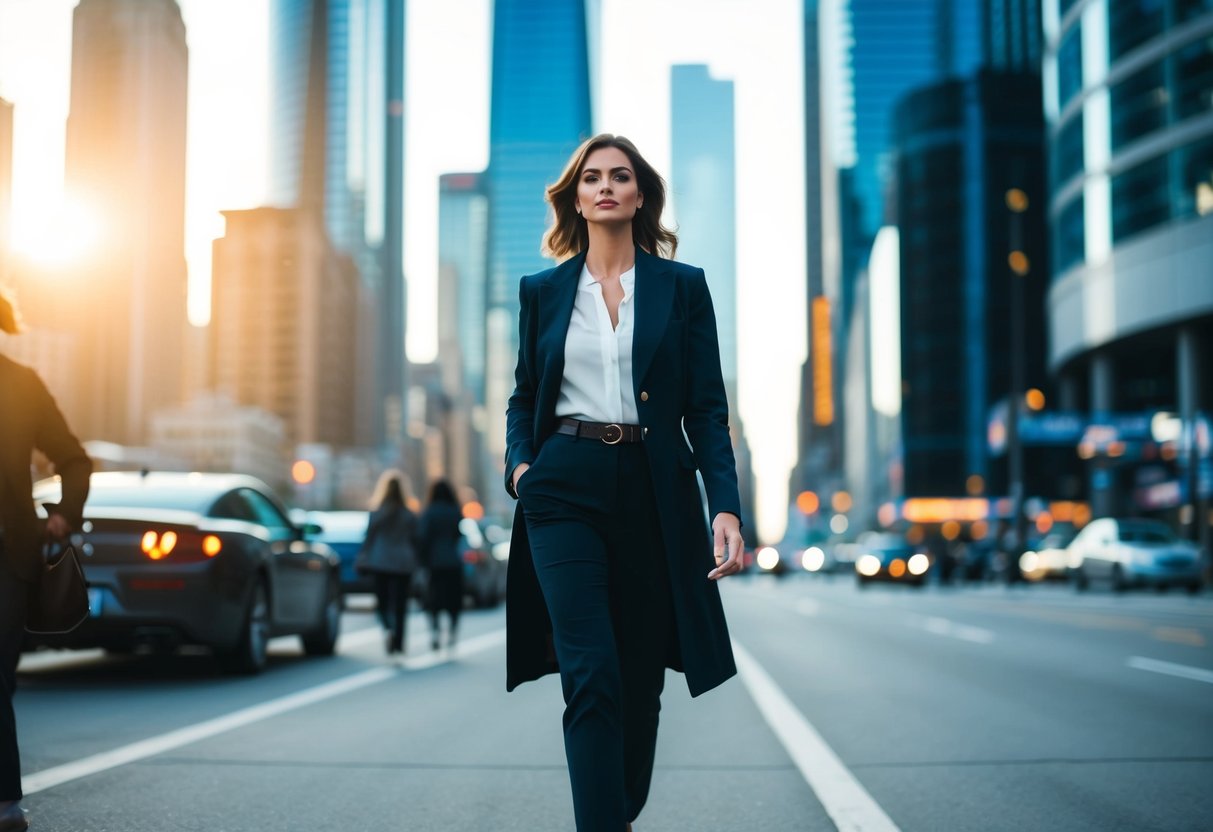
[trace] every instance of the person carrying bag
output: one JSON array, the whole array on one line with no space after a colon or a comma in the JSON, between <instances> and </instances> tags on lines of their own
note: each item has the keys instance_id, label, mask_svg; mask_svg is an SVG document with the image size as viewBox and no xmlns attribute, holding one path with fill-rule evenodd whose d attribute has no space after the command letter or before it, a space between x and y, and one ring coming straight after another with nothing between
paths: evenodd
<instances>
[{"instance_id":1,"label":"person carrying bag","mask_svg":"<svg viewBox=\"0 0 1213 832\"><path fill-rule=\"evenodd\" d=\"M22 792L18 743L12 699L16 689L16 670L27 623L27 615L47 567L41 551L44 541L66 541L73 529L80 526L93 463L67 425L56 403L36 372L0 355L0 832L22 832L29 827L21 806ZM38 520L32 497L31 457L36 448L50 460L62 482L62 502L46 506L49 515L44 525ZM12 336L24 330L10 294L0 289L0 330Z\"/></svg>"}]
</instances>

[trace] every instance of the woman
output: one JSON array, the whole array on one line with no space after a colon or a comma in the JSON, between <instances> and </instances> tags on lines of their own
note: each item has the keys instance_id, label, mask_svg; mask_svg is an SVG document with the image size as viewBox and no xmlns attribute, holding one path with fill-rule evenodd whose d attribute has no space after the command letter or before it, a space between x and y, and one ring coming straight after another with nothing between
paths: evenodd
<instances>
[{"instance_id":1,"label":"woman","mask_svg":"<svg viewBox=\"0 0 1213 832\"><path fill-rule=\"evenodd\" d=\"M46 539L63 540L80 524L92 467L90 459L68 427L52 396L34 371L0 355L0 832L21 832L29 827L20 805L22 791L18 743L12 700L16 686L16 671L24 634L28 597L42 570L41 545ZM62 481L62 500L58 506L48 506L49 515L44 527L39 523L32 500L31 457L35 447L52 461ZM0 290L0 330L13 336L23 330L17 310L8 294Z\"/></svg>"},{"instance_id":2,"label":"woman","mask_svg":"<svg viewBox=\"0 0 1213 832\"><path fill-rule=\"evenodd\" d=\"M672 261L677 236L660 224L666 185L626 138L602 134L583 143L546 196L556 217L544 240L545 253L564 262L552 269L521 279L520 345L515 388L507 409L506 489L519 500L512 539L507 598L507 689L558 669L565 699L564 734L577 829L623 832L645 804L652 772L665 666L684 671L693 697L713 688L736 673L716 580L741 570L739 498L713 308L702 270ZM695 473L699 468L706 490L715 550L709 540Z\"/></svg>"},{"instance_id":3,"label":"woman","mask_svg":"<svg viewBox=\"0 0 1213 832\"><path fill-rule=\"evenodd\" d=\"M437 480L431 487L428 506L422 515L420 523L421 556L429 574L427 609L430 617L433 649L438 650L441 644L440 615L444 610L449 617L447 647L453 647L456 641L459 617L463 604L464 585L463 576L463 564L459 553L461 510L453 488L444 480Z\"/></svg>"},{"instance_id":4,"label":"woman","mask_svg":"<svg viewBox=\"0 0 1213 832\"><path fill-rule=\"evenodd\" d=\"M404 653L409 592L414 574L419 564L417 553L417 518L406 504L411 492L407 478L402 472L392 469L381 474L371 501L372 512L369 518L367 535L358 559L358 570L374 576L379 616L386 631L386 648L389 655Z\"/></svg>"}]
</instances>

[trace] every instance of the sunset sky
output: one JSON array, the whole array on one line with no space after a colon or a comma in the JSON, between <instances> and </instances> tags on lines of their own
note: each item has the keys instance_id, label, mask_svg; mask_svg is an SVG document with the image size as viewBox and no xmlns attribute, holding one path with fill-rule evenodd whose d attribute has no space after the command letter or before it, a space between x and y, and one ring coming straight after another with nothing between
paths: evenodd
<instances>
[{"instance_id":1,"label":"sunset sky","mask_svg":"<svg viewBox=\"0 0 1213 832\"><path fill-rule=\"evenodd\" d=\"M735 81L737 175L739 408L753 452L758 484L758 526L764 540L776 539L785 526L787 476L796 456L796 413L800 365L805 357L803 94L801 0L603 0L600 85L596 129L628 135L661 171L669 172L669 65L676 63L708 63L716 77ZM444 172L482 169L487 164L492 0L408 2L406 213L405 244L409 292L408 350L411 361L432 361L436 351L437 177ZM224 232L220 210L254 207L264 201L267 183L268 133L268 0L180 0L190 51L189 133L187 184L187 254L191 285L190 320L203 324L209 315L210 242ZM15 104L13 247L27 255L41 257L86 256L91 220L65 204L62 185L65 124L68 110L72 12L77 0L0 0L0 96Z\"/></svg>"}]
</instances>

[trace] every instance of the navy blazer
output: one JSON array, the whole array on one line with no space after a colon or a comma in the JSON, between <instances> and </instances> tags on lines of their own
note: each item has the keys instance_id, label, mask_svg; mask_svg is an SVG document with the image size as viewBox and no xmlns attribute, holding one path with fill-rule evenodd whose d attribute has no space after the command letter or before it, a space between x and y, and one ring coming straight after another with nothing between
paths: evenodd
<instances>
[{"instance_id":1,"label":"navy blazer","mask_svg":"<svg viewBox=\"0 0 1213 832\"><path fill-rule=\"evenodd\" d=\"M711 516L726 512L741 516L736 470L728 424L728 404L721 373L716 321L703 270L636 250L634 295L633 382L640 424L648 429L644 443L654 487L670 571L678 640L668 665L685 672L692 696L710 689L736 673L717 585L705 577L714 566L712 544L694 471L701 470ZM511 479L517 464L532 462L557 425L556 407L564 370L564 347L585 256L584 252L551 269L522 279L520 289L519 349L514 392L508 403L506 426L505 488L516 498ZM558 669L551 648L551 625L535 574L521 506L515 512L507 588L507 689Z\"/></svg>"}]
</instances>

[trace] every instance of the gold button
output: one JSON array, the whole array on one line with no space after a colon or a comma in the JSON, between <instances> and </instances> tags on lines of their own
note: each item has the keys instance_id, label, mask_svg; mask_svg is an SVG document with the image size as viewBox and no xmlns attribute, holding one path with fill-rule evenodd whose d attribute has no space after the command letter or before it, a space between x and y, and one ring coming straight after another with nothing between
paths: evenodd
<instances>
[{"instance_id":1,"label":"gold button","mask_svg":"<svg viewBox=\"0 0 1213 832\"><path fill-rule=\"evenodd\" d=\"M643 391L642 391L640 396L642 401L647 401L649 397L647 392Z\"/></svg>"}]
</instances>

